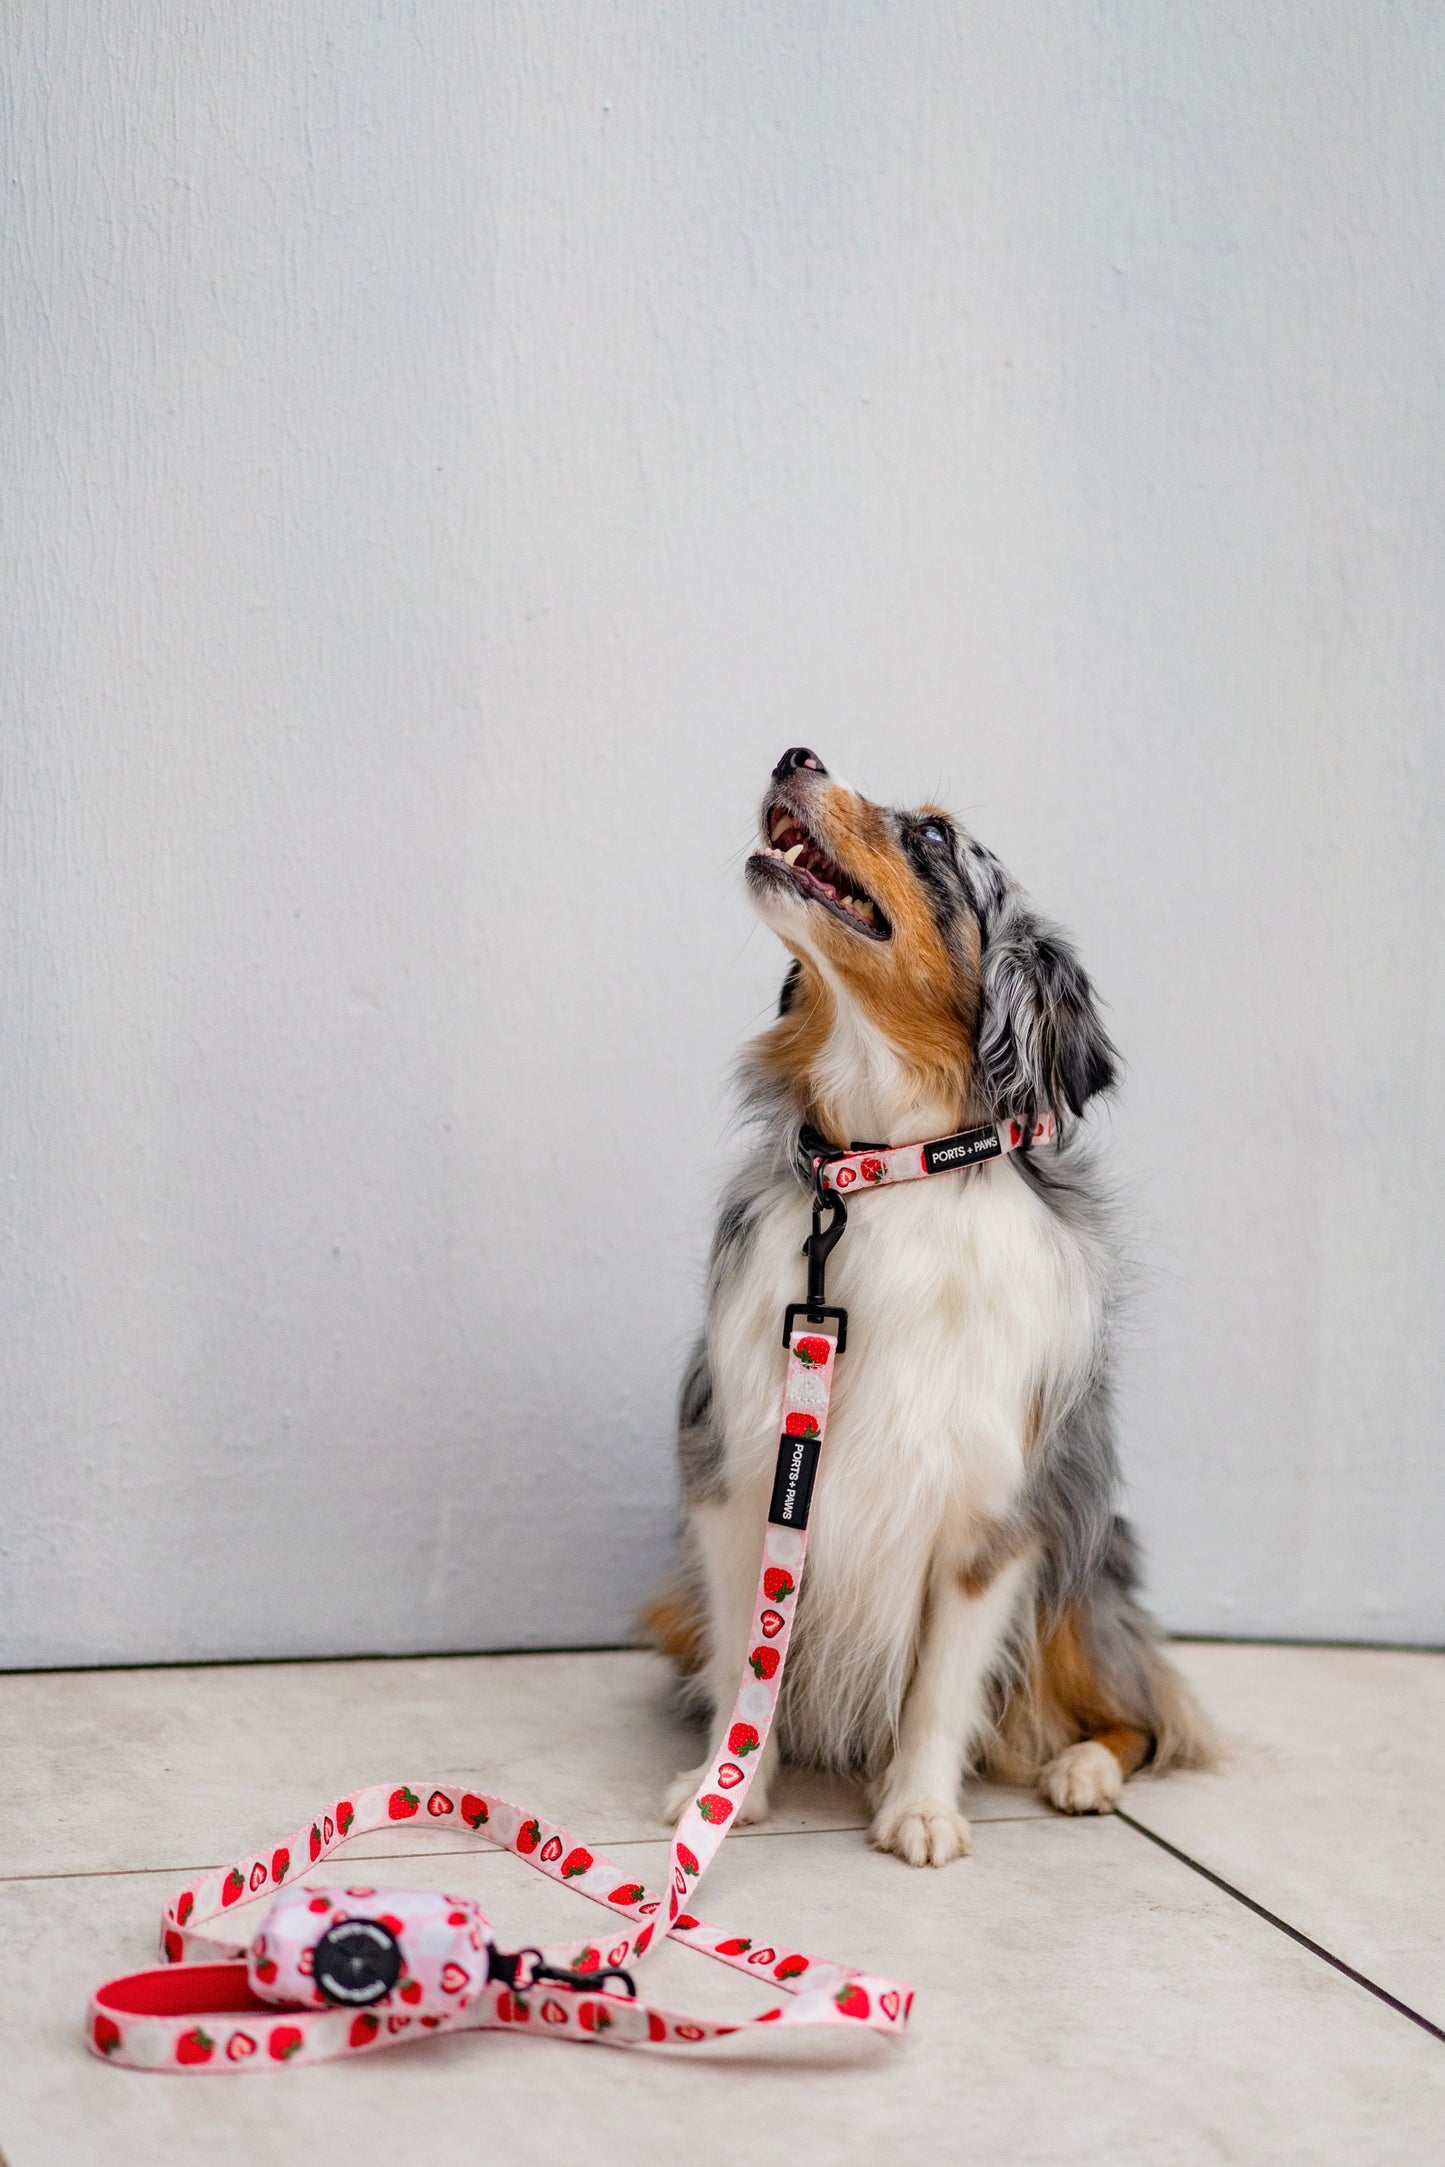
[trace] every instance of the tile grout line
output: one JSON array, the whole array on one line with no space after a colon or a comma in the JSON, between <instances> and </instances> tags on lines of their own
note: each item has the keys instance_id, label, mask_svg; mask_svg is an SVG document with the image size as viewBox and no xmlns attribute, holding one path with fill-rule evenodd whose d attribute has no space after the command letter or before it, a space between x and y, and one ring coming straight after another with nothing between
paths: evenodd
<instances>
[{"instance_id":1,"label":"tile grout line","mask_svg":"<svg viewBox=\"0 0 1445 2167\"><path fill-rule=\"evenodd\" d=\"M112 1867L40 1870L28 1873L0 1874L0 1888L35 1882L96 1878L143 1878L158 1875L195 1875L219 1869L227 1861L208 1861L185 1864L170 1863L132 1868ZM352 1853L353 1862L373 1864L398 1863L435 1859L474 1858L485 1861L518 1856L507 1844L482 1847L455 1847L430 1849L424 1852L398 1851ZM824 1827L776 1830L740 1829L734 1833L741 1838L769 1837L775 1840L861 1831L863 1823ZM613 1839L597 1847L607 1852L652 1845L663 1848L668 1840L665 1832L655 1836Z\"/></svg>"},{"instance_id":2,"label":"tile grout line","mask_svg":"<svg viewBox=\"0 0 1445 2167\"><path fill-rule=\"evenodd\" d=\"M193 1875L215 1870L227 1861L210 1861L185 1864L169 1863L132 1868L118 1867L55 1869L0 1875L0 1889L29 1883L83 1879L138 1878L159 1875ZM371 1864L447 1858L476 1858L485 1860L517 1855L506 1845L489 1845L484 1848L458 1847L423 1851L365 1852L352 1854L353 1859ZM738 1840L779 1840L863 1832L867 1824L860 1822L790 1829L740 1828L734 1833ZM598 1847L608 1852L651 1845L662 1847L669 1841L665 1831L656 1835L612 1839ZM1049 1817L1036 1814L974 1816L974 1826L1014 1825L1046 1821ZM0 2155L0 2167L6 2166Z\"/></svg>"},{"instance_id":3,"label":"tile grout line","mask_svg":"<svg viewBox=\"0 0 1445 2167\"><path fill-rule=\"evenodd\" d=\"M1115 1817L1283 1934L1437 2040L1445 2044L1445 2029L1439 2026L1208 1867L1117 1806Z\"/></svg>"}]
</instances>

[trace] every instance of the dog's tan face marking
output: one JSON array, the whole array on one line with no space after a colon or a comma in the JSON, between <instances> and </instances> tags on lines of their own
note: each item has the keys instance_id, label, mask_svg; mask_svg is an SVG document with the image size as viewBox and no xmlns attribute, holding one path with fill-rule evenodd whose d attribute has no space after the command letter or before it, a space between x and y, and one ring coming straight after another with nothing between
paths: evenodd
<instances>
[{"instance_id":1,"label":"dog's tan face marking","mask_svg":"<svg viewBox=\"0 0 1445 2167\"><path fill-rule=\"evenodd\" d=\"M749 882L759 911L803 967L791 1010L778 1024L763 1058L771 1071L784 1077L828 1134L827 1108L816 1104L809 1086L833 1023L835 984L890 1044L916 1083L919 1096L942 1100L962 1113L968 1098L979 991L981 935L976 917L957 906L945 887L925 878L928 829L947 833L948 816L932 806L905 815L877 805L829 776L808 771L775 780L762 809L762 846L749 861Z\"/></svg>"}]
</instances>

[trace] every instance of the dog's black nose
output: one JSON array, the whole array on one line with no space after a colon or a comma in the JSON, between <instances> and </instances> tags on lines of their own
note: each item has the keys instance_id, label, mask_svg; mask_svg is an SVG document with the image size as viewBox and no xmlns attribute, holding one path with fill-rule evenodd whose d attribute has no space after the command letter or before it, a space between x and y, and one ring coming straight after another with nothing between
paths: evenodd
<instances>
[{"instance_id":1,"label":"dog's black nose","mask_svg":"<svg viewBox=\"0 0 1445 2167\"><path fill-rule=\"evenodd\" d=\"M773 779L782 780L792 771L802 769L811 770L821 775L826 775L828 771L817 755L807 747L792 747L784 754L773 770Z\"/></svg>"}]
</instances>

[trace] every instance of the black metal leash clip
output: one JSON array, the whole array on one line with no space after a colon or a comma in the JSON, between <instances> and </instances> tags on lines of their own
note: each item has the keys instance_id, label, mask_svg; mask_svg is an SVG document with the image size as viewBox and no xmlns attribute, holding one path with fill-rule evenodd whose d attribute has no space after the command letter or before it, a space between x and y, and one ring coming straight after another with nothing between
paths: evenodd
<instances>
[{"instance_id":1,"label":"black metal leash clip","mask_svg":"<svg viewBox=\"0 0 1445 2167\"><path fill-rule=\"evenodd\" d=\"M576 1991L589 1992L606 1991L605 1982L610 1979L620 1980L628 1996L636 2000L635 1981L629 1972L617 1966L605 1966L595 1971L581 1971L545 1964L541 1949L528 1947L507 1955L494 1948L490 1951L488 1981L500 1980L519 1996L523 1995L533 1986L544 1981L556 1982ZM519 1983L518 1972L524 1958L534 1959L523 1982Z\"/></svg>"},{"instance_id":2,"label":"black metal leash clip","mask_svg":"<svg viewBox=\"0 0 1445 2167\"><path fill-rule=\"evenodd\" d=\"M808 1258L808 1288L806 1302L788 1304L785 1309L783 1345L789 1345L799 1315L818 1325L833 1317L837 1324L837 1351L841 1353L847 1345L847 1309L826 1302L826 1267L829 1256L847 1228L847 1209L840 1194L823 1188L823 1170L832 1159L848 1156L847 1152L831 1146L809 1129L804 1129L800 1143L812 1159L813 1199L811 1232L803 1244L803 1254ZM825 1211L831 1214L825 1226L823 1215Z\"/></svg>"}]
</instances>

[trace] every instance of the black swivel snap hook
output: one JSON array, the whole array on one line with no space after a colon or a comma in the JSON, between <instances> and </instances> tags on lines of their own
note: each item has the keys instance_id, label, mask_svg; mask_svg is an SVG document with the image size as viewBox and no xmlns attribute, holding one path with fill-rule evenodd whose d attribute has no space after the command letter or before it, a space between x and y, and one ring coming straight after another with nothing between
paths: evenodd
<instances>
[{"instance_id":1,"label":"black swivel snap hook","mask_svg":"<svg viewBox=\"0 0 1445 2167\"><path fill-rule=\"evenodd\" d=\"M544 1981L551 1981L581 1992L605 1991L608 1979L620 1980L629 1998L636 1999L635 1981L629 1972L617 1966L605 1966L597 1970L582 1971L545 1964L541 1949L529 1947L507 1955L493 1948L489 1960L489 1981L501 1979L515 1994L524 1995L532 1986ZM521 1981L518 1975L524 1958L533 1959Z\"/></svg>"},{"instance_id":2,"label":"black swivel snap hook","mask_svg":"<svg viewBox=\"0 0 1445 2167\"><path fill-rule=\"evenodd\" d=\"M847 1310L826 1302L826 1268L829 1257L847 1228L847 1208L840 1193L823 1188L823 1173L828 1159L821 1157L815 1163L813 1175L812 1229L802 1245L808 1264L807 1302L786 1305L783 1344L789 1345L799 1315L818 1325L831 1317L837 1321L837 1351L841 1353L847 1345ZM830 1214L825 1225L824 1212ZM835 1151L830 1156L843 1156Z\"/></svg>"}]
</instances>

